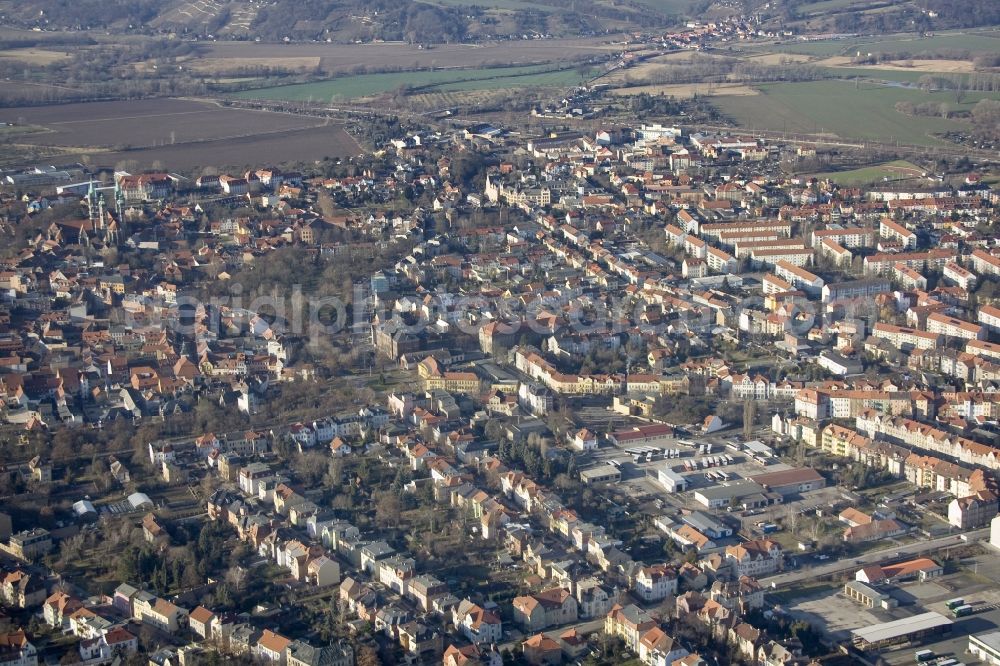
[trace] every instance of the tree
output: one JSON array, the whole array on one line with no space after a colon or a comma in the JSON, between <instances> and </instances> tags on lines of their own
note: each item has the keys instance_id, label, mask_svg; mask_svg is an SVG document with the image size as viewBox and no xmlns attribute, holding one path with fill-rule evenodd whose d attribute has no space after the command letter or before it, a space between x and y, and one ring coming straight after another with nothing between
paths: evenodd
<instances>
[{"instance_id":1,"label":"tree","mask_svg":"<svg viewBox=\"0 0 1000 666\"><path fill-rule=\"evenodd\" d=\"M236 565L227 570L226 579L232 585L236 592L241 592L244 584L248 576L248 570L242 566Z\"/></svg>"},{"instance_id":2,"label":"tree","mask_svg":"<svg viewBox=\"0 0 1000 666\"><path fill-rule=\"evenodd\" d=\"M317 195L317 204L322 215L327 219L331 219L336 215L337 207L335 200L329 191L324 188L320 188Z\"/></svg>"},{"instance_id":3,"label":"tree","mask_svg":"<svg viewBox=\"0 0 1000 666\"><path fill-rule=\"evenodd\" d=\"M378 525L382 527L394 527L398 526L402 508L399 496L392 492L382 492L377 494L375 501L375 520Z\"/></svg>"},{"instance_id":4,"label":"tree","mask_svg":"<svg viewBox=\"0 0 1000 666\"><path fill-rule=\"evenodd\" d=\"M297 456L294 464L294 468L302 483L308 487L313 487L319 483L327 470L327 465L324 464L326 460L326 456L317 451L308 451Z\"/></svg>"},{"instance_id":5,"label":"tree","mask_svg":"<svg viewBox=\"0 0 1000 666\"><path fill-rule=\"evenodd\" d=\"M332 489L340 486L343 481L343 461L339 458L332 458L327 461L326 471L323 477L323 483L324 487Z\"/></svg>"},{"instance_id":6,"label":"tree","mask_svg":"<svg viewBox=\"0 0 1000 666\"><path fill-rule=\"evenodd\" d=\"M381 666L382 663L376 650L372 646L364 645L357 650L355 662L356 666Z\"/></svg>"}]
</instances>

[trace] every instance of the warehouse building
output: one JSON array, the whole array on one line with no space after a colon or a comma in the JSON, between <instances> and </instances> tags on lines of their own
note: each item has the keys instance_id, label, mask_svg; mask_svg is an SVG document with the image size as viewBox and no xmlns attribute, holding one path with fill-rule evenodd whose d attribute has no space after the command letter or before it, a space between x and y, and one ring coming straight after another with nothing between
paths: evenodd
<instances>
[{"instance_id":1,"label":"warehouse building","mask_svg":"<svg viewBox=\"0 0 1000 666\"><path fill-rule=\"evenodd\" d=\"M758 484L766 490L785 496L793 495L824 488L826 484L825 479L812 468L799 468L779 471L755 475L750 477L753 482Z\"/></svg>"},{"instance_id":2,"label":"warehouse building","mask_svg":"<svg viewBox=\"0 0 1000 666\"><path fill-rule=\"evenodd\" d=\"M610 465L604 465L580 471L580 479L586 485L601 483L618 483L621 479L621 472L617 467Z\"/></svg>"},{"instance_id":3,"label":"warehouse building","mask_svg":"<svg viewBox=\"0 0 1000 666\"><path fill-rule=\"evenodd\" d=\"M970 636L968 651L984 663L994 666L1000 666L1000 631L995 631L989 633Z\"/></svg>"},{"instance_id":4,"label":"warehouse building","mask_svg":"<svg viewBox=\"0 0 1000 666\"><path fill-rule=\"evenodd\" d=\"M855 646L863 650L879 650L884 647L908 643L915 644L928 637L949 633L954 622L937 612L928 612L919 615L861 628L852 631L852 640Z\"/></svg>"},{"instance_id":5,"label":"warehouse building","mask_svg":"<svg viewBox=\"0 0 1000 666\"><path fill-rule=\"evenodd\" d=\"M888 609L896 606L897 602L888 595L858 581L851 581L845 584L844 593L848 598L868 608Z\"/></svg>"},{"instance_id":6,"label":"warehouse building","mask_svg":"<svg viewBox=\"0 0 1000 666\"><path fill-rule=\"evenodd\" d=\"M688 482L683 476L669 468L669 467L658 469L657 476L658 482L669 492L682 492L688 489Z\"/></svg>"}]
</instances>

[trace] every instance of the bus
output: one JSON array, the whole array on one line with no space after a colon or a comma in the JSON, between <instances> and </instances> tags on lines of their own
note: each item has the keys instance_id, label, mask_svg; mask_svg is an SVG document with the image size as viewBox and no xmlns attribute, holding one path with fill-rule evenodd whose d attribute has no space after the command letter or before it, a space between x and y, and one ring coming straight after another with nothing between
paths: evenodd
<instances>
[{"instance_id":1,"label":"bus","mask_svg":"<svg viewBox=\"0 0 1000 666\"><path fill-rule=\"evenodd\" d=\"M929 649L923 649L915 652L915 658L918 663L926 662L933 659L937 656L934 651Z\"/></svg>"},{"instance_id":2,"label":"bus","mask_svg":"<svg viewBox=\"0 0 1000 666\"><path fill-rule=\"evenodd\" d=\"M957 618L964 617L972 614L974 610L972 606L968 604L963 604L952 609L953 615Z\"/></svg>"},{"instance_id":3,"label":"bus","mask_svg":"<svg viewBox=\"0 0 1000 666\"><path fill-rule=\"evenodd\" d=\"M965 605L965 601L964 598L956 598L946 602L946 605L949 610L952 610L960 606Z\"/></svg>"}]
</instances>

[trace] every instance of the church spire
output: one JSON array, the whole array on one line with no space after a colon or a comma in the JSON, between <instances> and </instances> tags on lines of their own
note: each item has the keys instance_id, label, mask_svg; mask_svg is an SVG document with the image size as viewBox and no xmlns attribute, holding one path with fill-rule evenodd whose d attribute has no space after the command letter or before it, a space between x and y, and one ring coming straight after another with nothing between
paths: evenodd
<instances>
[{"instance_id":1,"label":"church spire","mask_svg":"<svg viewBox=\"0 0 1000 666\"><path fill-rule=\"evenodd\" d=\"M92 223L96 222L100 214L98 210L98 195L94 180L90 179L88 192L86 196L86 200L88 209L88 218Z\"/></svg>"}]
</instances>

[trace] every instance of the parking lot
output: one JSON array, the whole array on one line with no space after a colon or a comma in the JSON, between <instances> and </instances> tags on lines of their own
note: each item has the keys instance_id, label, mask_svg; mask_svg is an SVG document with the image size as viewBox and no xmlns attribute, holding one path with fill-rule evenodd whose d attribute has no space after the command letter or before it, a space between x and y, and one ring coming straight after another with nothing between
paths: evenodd
<instances>
[{"instance_id":1,"label":"parking lot","mask_svg":"<svg viewBox=\"0 0 1000 666\"><path fill-rule=\"evenodd\" d=\"M814 627L823 631L827 637L838 642L850 642L852 630L888 621L895 618L884 612L868 609L844 596L841 589L799 599L783 609L797 619L807 621Z\"/></svg>"}]
</instances>

